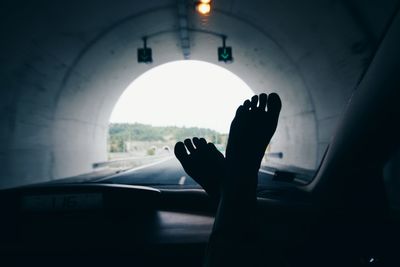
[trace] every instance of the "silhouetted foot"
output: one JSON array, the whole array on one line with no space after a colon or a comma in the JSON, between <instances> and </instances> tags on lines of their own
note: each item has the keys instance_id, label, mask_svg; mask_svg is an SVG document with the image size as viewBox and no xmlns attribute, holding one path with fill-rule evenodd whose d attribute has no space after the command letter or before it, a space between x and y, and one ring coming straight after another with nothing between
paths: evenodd
<instances>
[{"instance_id":1,"label":"silhouetted foot","mask_svg":"<svg viewBox=\"0 0 400 267\"><path fill-rule=\"evenodd\" d=\"M222 176L225 175L225 159L222 153L217 149L213 143L207 143L205 138L193 138L193 142L189 139L184 140L184 143L180 142L176 143L174 151L176 156L182 165L187 174L194 179L197 183L201 185L209 195L211 197L216 200L219 199ZM186 153L188 149L190 154Z\"/></svg>"},{"instance_id":2,"label":"silhouetted foot","mask_svg":"<svg viewBox=\"0 0 400 267\"><path fill-rule=\"evenodd\" d=\"M276 93L272 93L268 96L263 94L253 96L251 100L246 100L237 110L235 117L232 122L231 125L226 153L227 167L229 173L226 177L239 176L243 178L234 180L228 183L234 182L239 183L235 186L244 190L249 186L255 190L257 186L257 176L260 165L266 149L276 129L281 108L281 101L279 97ZM243 179L248 177L254 177L251 179Z\"/></svg>"}]
</instances>

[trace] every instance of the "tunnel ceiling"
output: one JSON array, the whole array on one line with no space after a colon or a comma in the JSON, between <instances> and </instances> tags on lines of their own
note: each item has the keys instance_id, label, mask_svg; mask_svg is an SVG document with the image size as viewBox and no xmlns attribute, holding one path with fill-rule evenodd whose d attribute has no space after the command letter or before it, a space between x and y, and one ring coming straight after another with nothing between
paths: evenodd
<instances>
[{"instance_id":1,"label":"tunnel ceiling","mask_svg":"<svg viewBox=\"0 0 400 267\"><path fill-rule=\"evenodd\" d=\"M1 31L4 37L1 43L1 89L2 127L0 156L4 166L1 170L0 187L43 181L90 172L93 163L106 160L106 144L108 121L113 108L121 94L132 81L149 69L167 62L184 59L180 35L182 11L178 11L182 1L71 1L6 1L1 8ZM393 12L396 1L365 2L361 0L344 1L293 1L289 0L257 1L214 0L211 16L203 18L192 9L193 1L186 1L185 18L189 28L190 59L201 60L221 65L238 75L257 93L275 91L281 95L284 103L282 117L272 149L288 152L284 162L311 169L317 166L340 115L360 76L364 71ZM227 35L227 45L233 47L234 62L230 65L217 62L216 49L222 42L220 37L203 31ZM136 49L142 46L142 36L150 36L147 43L153 50L153 64L149 65L136 63Z\"/></svg>"}]
</instances>

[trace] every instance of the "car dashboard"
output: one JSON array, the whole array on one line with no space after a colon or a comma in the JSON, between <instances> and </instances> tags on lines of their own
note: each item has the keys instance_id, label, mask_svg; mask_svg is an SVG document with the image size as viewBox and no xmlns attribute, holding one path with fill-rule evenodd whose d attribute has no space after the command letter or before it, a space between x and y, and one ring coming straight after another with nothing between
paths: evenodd
<instances>
[{"instance_id":1,"label":"car dashboard","mask_svg":"<svg viewBox=\"0 0 400 267\"><path fill-rule=\"evenodd\" d=\"M202 189L159 189L151 187L127 185L83 183L79 184L54 184L22 187L0 191L0 206L2 214L0 248L3 260L7 259L13 265L20 266L33 263L45 266L53 264L55 259L59 264L81 263L85 262L82 258L99 265L113 263L131 261L141 266L155 266L161 264L180 266L201 266L207 242L212 229L216 206ZM278 194L264 191L259 199L260 209L268 209L273 213L273 207L277 207L276 212L283 213L282 206L291 215L300 203L306 209L307 203L290 201L284 204L283 200L267 198ZM281 232L287 232L286 225L280 223L282 216L277 220L268 220L269 224L275 224L273 231L264 234L278 242L286 239L275 233L279 227Z\"/></svg>"},{"instance_id":2,"label":"car dashboard","mask_svg":"<svg viewBox=\"0 0 400 267\"><path fill-rule=\"evenodd\" d=\"M0 191L0 207L2 215L0 225L0 250L2 262L8 262L3 266L55 266L106 266L202 266L208 240L212 230L217 205L200 189L181 189L112 184L88 183L74 184L46 184L9 189ZM363 228L359 223L330 218L324 218L325 214L318 209L309 194L295 186L281 186L261 187L258 193L258 214L260 229L259 233L265 255L266 267L269 259L279 256L287 266L318 266L321 261L310 262L310 251L315 251L323 261L326 257L337 256L332 262L344 266L360 266L360 258L366 257L365 261L371 258L370 250L362 246L367 243L359 235ZM369 236L372 245L378 243Z\"/></svg>"}]
</instances>

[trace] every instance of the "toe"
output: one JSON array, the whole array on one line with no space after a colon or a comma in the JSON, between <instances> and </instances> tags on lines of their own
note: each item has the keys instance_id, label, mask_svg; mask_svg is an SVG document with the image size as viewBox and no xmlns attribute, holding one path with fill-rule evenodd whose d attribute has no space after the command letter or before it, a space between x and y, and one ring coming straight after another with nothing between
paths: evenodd
<instances>
[{"instance_id":1,"label":"toe","mask_svg":"<svg viewBox=\"0 0 400 267\"><path fill-rule=\"evenodd\" d=\"M237 108L236 112L236 116L240 116L240 114L242 114L245 109L243 105L241 105Z\"/></svg>"},{"instance_id":2,"label":"toe","mask_svg":"<svg viewBox=\"0 0 400 267\"><path fill-rule=\"evenodd\" d=\"M251 99L250 108L251 109L253 110L257 108L258 99L258 95L254 95Z\"/></svg>"},{"instance_id":3,"label":"toe","mask_svg":"<svg viewBox=\"0 0 400 267\"><path fill-rule=\"evenodd\" d=\"M275 114L279 114L282 105L281 100L278 94L274 93L271 93L268 97L267 103L268 111L269 112L271 112Z\"/></svg>"},{"instance_id":4,"label":"toe","mask_svg":"<svg viewBox=\"0 0 400 267\"><path fill-rule=\"evenodd\" d=\"M216 146L212 143L210 142L206 145L208 146L210 150L217 150Z\"/></svg>"},{"instance_id":5,"label":"toe","mask_svg":"<svg viewBox=\"0 0 400 267\"><path fill-rule=\"evenodd\" d=\"M263 111L265 110L267 103L267 94L263 93L261 95L260 93L259 100L259 106L258 108Z\"/></svg>"},{"instance_id":6,"label":"toe","mask_svg":"<svg viewBox=\"0 0 400 267\"><path fill-rule=\"evenodd\" d=\"M207 141L203 138L200 138L199 141L199 145L202 146L206 146L207 145Z\"/></svg>"},{"instance_id":7,"label":"toe","mask_svg":"<svg viewBox=\"0 0 400 267\"><path fill-rule=\"evenodd\" d=\"M195 149L191 140L192 139L186 139L185 138L184 143L186 147L189 151L190 153L194 153L195 151Z\"/></svg>"},{"instance_id":8,"label":"toe","mask_svg":"<svg viewBox=\"0 0 400 267\"><path fill-rule=\"evenodd\" d=\"M204 138L200 138L200 139L196 137L193 138L193 143L196 147L198 149L205 146L207 143L205 139Z\"/></svg>"},{"instance_id":9,"label":"toe","mask_svg":"<svg viewBox=\"0 0 400 267\"><path fill-rule=\"evenodd\" d=\"M199 138L198 137L194 137L192 140L194 145L196 148L197 149L198 149L200 145L199 144Z\"/></svg>"},{"instance_id":10,"label":"toe","mask_svg":"<svg viewBox=\"0 0 400 267\"><path fill-rule=\"evenodd\" d=\"M188 154L185 147L184 143L180 142L176 143L174 150L175 155L177 158L181 163L185 162L188 157Z\"/></svg>"},{"instance_id":11,"label":"toe","mask_svg":"<svg viewBox=\"0 0 400 267\"><path fill-rule=\"evenodd\" d=\"M244 101L246 102L243 103L243 106L244 110L249 110L249 109L251 105L250 99L249 101L248 99Z\"/></svg>"}]
</instances>

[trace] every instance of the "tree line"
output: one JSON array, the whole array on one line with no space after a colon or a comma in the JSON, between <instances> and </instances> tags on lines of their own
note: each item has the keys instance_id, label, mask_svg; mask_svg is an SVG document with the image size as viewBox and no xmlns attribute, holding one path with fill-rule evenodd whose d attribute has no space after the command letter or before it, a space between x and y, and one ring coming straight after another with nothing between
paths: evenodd
<instances>
[{"instance_id":1,"label":"tree line","mask_svg":"<svg viewBox=\"0 0 400 267\"><path fill-rule=\"evenodd\" d=\"M207 140L218 144L225 143L226 138L226 134L222 134L214 130L203 128L194 127L160 126L155 126L138 123L110 123L109 128L109 135L108 139L110 152L124 152L124 142L133 141L162 142L174 142L178 140L182 140L196 136L205 138Z\"/></svg>"}]
</instances>

